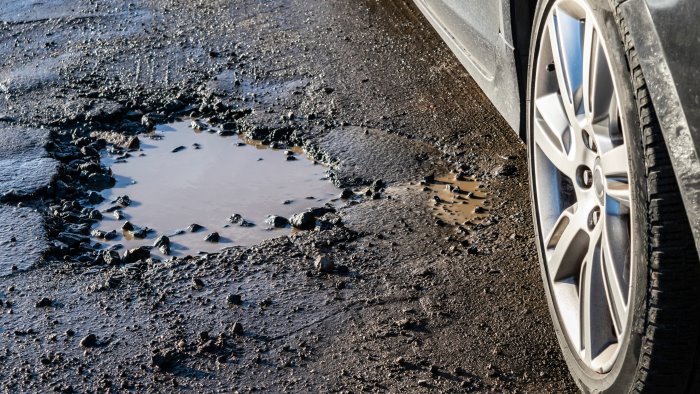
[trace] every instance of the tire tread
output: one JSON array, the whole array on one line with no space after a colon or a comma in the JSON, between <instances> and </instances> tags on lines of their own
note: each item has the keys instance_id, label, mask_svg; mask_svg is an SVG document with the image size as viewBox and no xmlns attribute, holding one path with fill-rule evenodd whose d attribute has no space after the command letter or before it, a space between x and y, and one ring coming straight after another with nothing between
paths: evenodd
<instances>
[{"instance_id":1,"label":"tire tread","mask_svg":"<svg viewBox=\"0 0 700 394\"><path fill-rule=\"evenodd\" d=\"M700 312L697 306L699 291L700 270L689 224L670 160L639 61L634 42L620 8L622 1L612 0L613 11L625 48L643 136L648 197L647 206L649 229L648 236L649 276L643 340L636 379L630 391L639 393L654 392L674 393L679 392L694 392L699 389L700 373L698 366L700 321Z\"/></svg>"}]
</instances>

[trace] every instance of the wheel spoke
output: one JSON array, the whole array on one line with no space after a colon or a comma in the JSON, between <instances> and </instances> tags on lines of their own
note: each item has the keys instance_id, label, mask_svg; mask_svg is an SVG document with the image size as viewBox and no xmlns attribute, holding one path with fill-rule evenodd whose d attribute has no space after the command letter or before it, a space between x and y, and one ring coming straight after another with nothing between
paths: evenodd
<instances>
[{"instance_id":1,"label":"wheel spoke","mask_svg":"<svg viewBox=\"0 0 700 394\"><path fill-rule=\"evenodd\" d=\"M585 25L583 55L584 60L583 87L582 89L584 106L586 114L590 116L591 123L597 123L607 118L611 115L610 107L614 94L613 82L597 32L590 22Z\"/></svg>"},{"instance_id":2,"label":"wheel spoke","mask_svg":"<svg viewBox=\"0 0 700 394\"><path fill-rule=\"evenodd\" d=\"M542 119L554 134L560 137L566 130L569 126L569 122L559 94L553 93L539 98L535 101L536 108Z\"/></svg>"},{"instance_id":3,"label":"wheel spoke","mask_svg":"<svg viewBox=\"0 0 700 394\"><path fill-rule=\"evenodd\" d=\"M549 234L545 239L545 243L547 251L547 264L550 275L554 281L577 274L581 264L582 260L586 253L589 239L585 229L587 225L588 215L574 205L562 212Z\"/></svg>"},{"instance_id":4,"label":"wheel spoke","mask_svg":"<svg viewBox=\"0 0 700 394\"><path fill-rule=\"evenodd\" d=\"M582 268L579 284L579 306L580 340L579 349L583 354L586 364L591 365L592 353L590 350L592 347L591 340L593 335L592 330L591 323L594 318L595 313L592 313L591 300L590 296L593 292L591 282L592 272L592 267L590 263L584 265Z\"/></svg>"},{"instance_id":5,"label":"wheel spoke","mask_svg":"<svg viewBox=\"0 0 700 394\"><path fill-rule=\"evenodd\" d=\"M609 335L610 315L606 298L602 272L601 251L601 225L600 223L592 233L585 259L585 264L581 272L579 292L581 334L581 348L586 363L590 365L595 358L605 347L609 341Z\"/></svg>"},{"instance_id":6,"label":"wheel spoke","mask_svg":"<svg viewBox=\"0 0 700 394\"><path fill-rule=\"evenodd\" d=\"M607 187L607 195L612 199L624 206L629 207L630 205L630 192L628 183L613 180L608 182Z\"/></svg>"},{"instance_id":7,"label":"wheel spoke","mask_svg":"<svg viewBox=\"0 0 700 394\"><path fill-rule=\"evenodd\" d=\"M630 198L629 179L628 175L629 167L626 145L622 144L612 149L601 156L601 167L606 180L606 189L608 196L615 200L621 204L629 207L630 203Z\"/></svg>"},{"instance_id":8,"label":"wheel spoke","mask_svg":"<svg viewBox=\"0 0 700 394\"><path fill-rule=\"evenodd\" d=\"M597 53L597 38L596 33L593 27L593 23L585 23L584 29L583 50L583 64L582 87L583 102L584 108L586 114L591 114L593 110L596 86L595 80L597 68L595 66L595 61Z\"/></svg>"},{"instance_id":9,"label":"wheel spoke","mask_svg":"<svg viewBox=\"0 0 700 394\"><path fill-rule=\"evenodd\" d=\"M610 177L627 178L629 169L628 157L627 152L626 145L622 144L601 155L601 165L603 173L606 177Z\"/></svg>"},{"instance_id":10,"label":"wheel spoke","mask_svg":"<svg viewBox=\"0 0 700 394\"><path fill-rule=\"evenodd\" d=\"M624 329L626 323L625 318L627 314L627 295L628 285L621 277L625 268L619 266L621 262L618 258L624 258L629 252L626 247L623 253L614 253L611 248L608 231L627 230L611 228L606 221L605 232L602 238L602 261L604 269L604 275L605 285L609 310L614 322L617 336L621 335Z\"/></svg>"},{"instance_id":11,"label":"wheel spoke","mask_svg":"<svg viewBox=\"0 0 700 394\"><path fill-rule=\"evenodd\" d=\"M613 143L610 136L610 130L609 126L606 121L602 123L596 123L592 124L591 129L595 137L595 141L597 148L598 152L605 152L613 148Z\"/></svg>"},{"instance_id":12,"label":"wheel spoke","mask_svg":"<svg viewBox=\"0 0 700 394\"><path fill-rule=\"evenodd\" d=\"M542 152L557 169L569 177L575 176L575 169L572 162L568 159L567 146L564 140L564 134L568 131L569 123L567 118L559 94L553 93L537 99L535 103L536 109L539 115L534 124L534 136L535 144L540 148Z\"/></svg>"},{"instance_id":13,"label":"wheel spoke","mask_svg":"<svg viewBox=\"0 0 700 394\"><path fill-rule=\"evenodd\" d=\"M582 31L581 22L577 19L572 17L562 10L556 9L553 17L549 21L549 35L553 58L554 67L567 115L572 122L576 120L576 110L574 98L576 97L576 92L580 88L582 76L582 60L581 37Z\"/></svg>"}]
</instances>

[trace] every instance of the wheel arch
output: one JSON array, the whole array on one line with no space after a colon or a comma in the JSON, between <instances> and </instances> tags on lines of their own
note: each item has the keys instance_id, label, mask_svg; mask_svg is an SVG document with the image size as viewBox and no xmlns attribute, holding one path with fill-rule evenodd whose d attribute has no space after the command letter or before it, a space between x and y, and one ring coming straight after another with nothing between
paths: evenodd
<instances>
[{"instance_id":1,"label":"wheel arch","mask_svg":"<svg viewBox=\"0 0 700 394\"><path fill-rule=\"evenodd\" d=\"M684 111L684 102L676 87L681 86L685 89L694 88L685 83L679 84L675 80L665 49L657 29L657 23L645 0L609 0L619 21L626 24L631 41L630 45L635 48L652 104L658 116L658 120L680 191L693 236L696 250L700 257L700 159L698 155L698 124L693 125ZM679 1L678 10L691 7L689 1ZM674 29L693 29L693 26L683 26L685 18L676 22L681 25ZM694 9L686 10L686 13L695 14ZM694 126L695 136L691 131ZM662 29L669 26L660 25ZM663 22L663 18L656 18Z\"/></svg>"}]
</instances>

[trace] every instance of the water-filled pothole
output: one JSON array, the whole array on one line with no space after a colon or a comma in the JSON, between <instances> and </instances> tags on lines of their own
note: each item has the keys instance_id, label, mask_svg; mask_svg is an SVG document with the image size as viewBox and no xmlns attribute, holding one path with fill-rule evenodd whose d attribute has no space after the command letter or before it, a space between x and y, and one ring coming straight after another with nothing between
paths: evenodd
<instances>
[{"instance_id":1,"label":"water-filled pothole","mask_svg":"<svg viewBox=\"0 0 700 394\"><path fill-rule=\"evenodd\" d=\"M272 149L255 141L245 140L238 135L220 136L213 127L207 131L193 130L188 121L156 126L155 133L148 138L141 137L140 149L125 155L105 155L102 162L111 167L117 185L102 192L105 201L96 207L104 214L95 229L111 236L96 240L112 247L119 244L128 249L151 245L163 234L170 240L170 255L181 255L215 251L225 247L256 244L266 239L282 235L288 232L275 230L265 221L270 214L286 218L311 208L340 204L339 190L328 180L325 167L306 159L300 148ZM219 235L218 243L204 238L213 232ZM134 225L134 230L123 230L126 221ZM202 228L190 228L195 223Z\"/></svg>"},{"instance_id":2,"label":"water-filled pothole","mask_svg":"<svg viewBox=\"0 0 700 394\"><path fill-rule=\"evenodd\" d=\"M483 191L479 182L456 174L448 174L430 180L425 186L425 190L431 192L431 210L437 218L446 224L455 225L467 225L476 224L481 222L488 217L488 202L486 193Z\"/></svg>"}]
</instances>

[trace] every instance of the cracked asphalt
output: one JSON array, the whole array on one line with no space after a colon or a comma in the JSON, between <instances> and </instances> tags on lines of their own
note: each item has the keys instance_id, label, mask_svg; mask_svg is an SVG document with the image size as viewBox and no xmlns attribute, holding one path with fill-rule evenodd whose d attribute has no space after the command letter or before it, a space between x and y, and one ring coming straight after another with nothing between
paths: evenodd
<instances>
[{"instance_id":1,"label":"cracked asphalt","mask_svg":"<svg viewBox=\"0 0 700 394\"><path fill-rule=\"evenodd\" d=\"M4 392L422 392L576 392L559 352L542 288L532 229L524 146L409 0L231 0L191 1L47 0L35 3L0 0L0 317L0 386ZM202 118L213 124L232 122L243 135L270 142L302 146L310 157L327 165L333 183L368 197L342 208L314 229L272 239L252 247L232 247L223 252L165 260L133 256L114 263L90 236L92 192L109 187L110 171L100 166L98 153L107 143L91 134L101 130L142 137L155 124L181 117ZM430 195L420 183L453 171L478 180L489 199L489 218L479 224L447 225L433 216ZM318 270L314 265L321 256L335 268Z\"/></svg>"}]
</instances>

